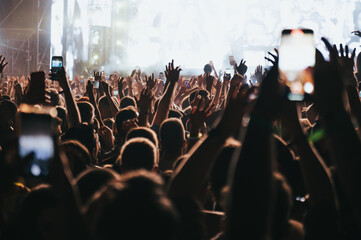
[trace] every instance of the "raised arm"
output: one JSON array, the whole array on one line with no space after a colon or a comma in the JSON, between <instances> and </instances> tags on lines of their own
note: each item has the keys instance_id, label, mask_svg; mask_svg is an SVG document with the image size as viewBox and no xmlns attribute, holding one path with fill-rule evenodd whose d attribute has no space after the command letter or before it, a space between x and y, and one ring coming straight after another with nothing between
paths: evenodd
<instances>
[{"instance_id":1,"label":"raised arm","mask_svg":"<svg viewBox=\"0 0 361 240\"><path fill-rule=\"evenodd\" d=\"M331 158L334 162L338 176L347 196L348 203L352 208L360 223L361 217L361 164L360 160L361 152L361 142L357 135L353 125L344 107L343 98L344 86L340 76L340 72L337 60L338 53L336 46L332 47L327 40L322 38L330 54L330 62L326 62L324 59L319 57L316 63L315 80L316 99L317 107L320 113L321 119L326 129L326 136Z\"/></svg>"},{"instance_id":2,"label":"raised arm","mask_svg":"<svg viewBox=\"0 0 361 240\"><path fill-rule=\"evenodd\" d=\"M63 67L57 72L57 76L59 83L60 87L64 90L63 91L65 97L66 105L68 113L68 119L69 127L72 127L77 125L81 123L81 120L79 110L75 101L72 94L64 67Z\"/></svg>"},{"instance_id":3,"label":"raised arm","mask_svg":"<svg viewBox=\"0 0 361 240\"><path fill-rule=\"evenodd\" d=\"M197 197L205 182L213 165L216 155L222 148L227 138L233 134L239 128L247 105L248 97L252 90L249 89L248 86L243 86L239 91L234 94L226 108L220 121L216 128L212 130L208 135L203 136L201 140L197 142L189 152L189 157L184 160L177 169L169 187L169 196L173 198L187 198L197 200Z\"/></svg>"},{"instance_id":4,"label":"raised arm","mask_svg":"<svg viewBox=\"0 0 361 240\"><path fill-rule=\"evenodd\" d=\"M175 87L176 84L179 79L179 74L181 70L179 67L174 68L174 60L171 60L173 61L167 65L165 73L167 80L169 83L163 96L162 96L157 109L152 125L160 126L163 121L167 119L170 107L171 107L173 95Z\"/></svg>"},{"instance_id":5,"label":"raised arm","mask_svg":"<svg viewBox=\"0 0 361 240\"><path fill-rule=\"evenodd\" d=\"M93 85L92 81L89 80L87 83L86 87L86 91L89 98L90 103L93 105L95 111L95 116L99 122L100 124L100 126L104 126L104 124L102 120L98 105L96 100L95 99L93 91Z\"/></svg>"},{"instance_id":6,"label":"raised arm","mask_svg":"<svg viewBox=\"0 0 361 240\"><path fill-rule=\"evenodd\" d=\"M101 81L101 83L103 87L107 100L108 101L110 110L113 117L115 118L115 117L119 110L119 108L112 97L110 93L110 88L108 84L104 81Z\"/></svg>"}]
</instances>

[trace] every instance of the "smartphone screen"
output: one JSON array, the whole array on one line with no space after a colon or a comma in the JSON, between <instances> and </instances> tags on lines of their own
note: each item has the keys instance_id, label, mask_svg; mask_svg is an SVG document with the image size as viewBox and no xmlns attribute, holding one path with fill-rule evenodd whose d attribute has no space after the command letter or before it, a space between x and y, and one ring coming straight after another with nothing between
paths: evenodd
<instances>
[{"instance_id":1,"label":"smartphone screen","mask_svg":"<svg viewBox=\"0 0 361 240\"><path fill-rule=\"evenodd\" d=\"M52 80L57 80L56 74L58 70L59 71L60 68L63 67L63 60L62 56L53 56L51 62L51 72L53 76L52 75Z\"/></svg>"},{"instance_id":2,"label":"smartphone screen","mask_svg":"<svg viewBox=\"0 0 361 240\"><path fill-rule=\"evenodd\" d=\"M118 90L114 90L113 93L116 97L117 96L119 95L119 91Z\"/></svg>"},{"instance_id":3,"label":"smartphone screen","mask_svg":"<svg viewBox=\"0 0 361 240\"><path fill-rule=\"evenodd\" d=\"M279 68L281 80L284 81L289 88L288 99L295 101L303 101L306 95L312 95L314 92L314 82L312 72L312 68L315 64L315 48L313 31L309 29L287 29L282 31L281 44L279 48Z\"/></svg>"},{"instance_id":4,"label":"smartphone screen","mask_svg":"<svg viewBox=\"0 0 361 240\"><path fill-rule=\"evenodd\" d=\"M29 112L20 112L20 127L18 137L18 153L20 158L24 159L24 172L26 176L31 178L46 179L49 177L50 165L55 153L55 144L53 135L53 119L50 114Z\"/></svg>"}]
</instances>

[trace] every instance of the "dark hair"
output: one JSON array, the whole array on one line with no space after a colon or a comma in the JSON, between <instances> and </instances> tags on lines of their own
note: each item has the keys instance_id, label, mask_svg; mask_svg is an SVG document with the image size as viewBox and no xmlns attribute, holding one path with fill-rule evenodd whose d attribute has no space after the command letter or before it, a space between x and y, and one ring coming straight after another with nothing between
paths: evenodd
<instances>
[{"instance_id":1,"label":"dark hair","mask_svg":"<svg viewBox=\"0 0 361 240\"><path fill-rule=\"evenodd\" d=\"M85 146L78 141L74 140L67 140L69 141L65 141L60 144L60 148L64 151L67 157L69 162L69 166L73 174L73 177L75 177L83 171L89 166L91 165L91 157L88 150L87 150Z\"/></svg>"},{"instance_id":2,"label":"dark hair","mask_svg":"<svg viewBox=\"0 0 361 240\"><path fill-rule=\"evenodd\" d=\"M85 124L80 124L80 125L72 127L73 128L68 129L65 133L61 138L62 141L69 140L76 140L78 141L86 147L92 157L93 150L97 147L97 140L96 136L92 127Z\"/></svg>"},{"instance_id":3,"label":"dark hair","mask_svg":"<svg viewBox=\"0 0 361 240\"><path fill-rule=\"evenodd\" d=\"M204 67L204 69L203 69L205 73L211 73L212 72L212 68L210 64L206 64Z\"/></svg>"},{"instance_id":4,"label":"dark hair","mask_svg":"<svg viewBox=\"0 0 361 240\"><path fill-rule=\"evenodd\" d=\"M162 190L162 182L159 176L146 171L134 171L124 176L121 181L115 181L108 186L102 193L99 199L106 203L95 209L99 213L95 220L97 224L93 227L95 236L98 236L105 240L112 239L117 235L122 234L122 239L132 239L136 240L151 239L166 240L171 239L175 239L177 227L177 215L171 203ZM95 199L95 206L98 199Z\"/></svg>"},{"instance_id":5,"label":"dark hair","mask_svg":"<svg viewBox=\"0 0 361 240\"><path fill-rule=\"evenodd\" d=\"M121 110L123 108L125 108L129 106L137 107L136 102L133 97L127 96L123 97L120 101L120 106Z\"/></svg>"},{"instance_id":6,"label":"dark hair","mask_svg":"<svg viewBox=\"0 0 361 240\"><path fill-rule=\"evenodd\" d=\"M180 151L183 147L184 142L185 138L185 131L182 123L179 119L173 118L171 118L166 120L161 124L159 132L161 146L162 150L163 150L170 153L175 153Z\"/></svg>"},{"instance_id":7,"label":"dark hair","mask_svg":"<svg viewBox=\"0 0 361 240\"><path fill-rule=\"evenodd\" d=\"M150 171L154 170L154 166L159 163L158 162L155 145L152 142L145 138L135 138L126 142L123 146L121 150L119 158L117 160L116 165L119 166L123 170L128 171L133 170L144 169Z\"/></svg>"},{"instance_id":8,"label":"dark hair","mask_svg":"<svg viewBox=\"0 0 361 240\"><path fill-rule=\"evenodd\" d=\"M17 107L15 103L9 100L5 99L4 99L0 101L0 113L2 120L5 120L5 118L7 122L13 121L14 123L16 115L17 111Z\"/></svg>"},{"instance_id":9,"label":"dark hair","mask_svg":"<svg viewBox=\"0 0 361 240\"><path fill-rule=\"evenodd\" d=\"M168 118L175 118L182 119L183 115L180 111L174 109L170 109L168 114Z\"/></svg>"},{"instance_id":10,"label":"dark hair","mask_svg":"<svg viewBox=\"0 0 361 240\"><path fill-rule=\"evenodd\" d=\"M152 129L145 127L136 127L138 128L134 128L129 131L126 137L126 141L130 140L131 139L141 137L145 138L149 140L158 148L158 142L157 135Z\"/></svg>"},{"instance_id":11,"label":"dark hair","mask_svg":"<svg viewBox=\"0 0 361 240\"><path fill-rule=\"evenodd\" d=\"M113 129L114 126L112 125L115 123L114 119L110 118L107 118L103 120L104 125L110 128L111 129Z\"/></svg>"},{"instance_id":12,"label":"dark hair","mask_svg":"<svg viewBox=\"0 0 361 240\"><path fill-rule=\"evenodd\" d=\"M78 108L81 116L81 122L91 123L91 121L94 117L94 107L89 102L83 101L81 101L77 103Z\"/></svg>"},{"instance_id":13,"label":"dark hair","mask_svg":"<svg viewBox=\"0 0 361 240\"><path fill-rule=\"evenodd\" d=\"M108 168L92 168L87 170L86 170L79 174L75 180L75 182L78 188L78 189L82 204L85 205L91 200L93 195L100 189L108 183L116 179L120 178L118 174L114 171Z\"/></svg>"},{"instance_id":14,"label":"dark hair","mask_svg":"<svg viewBox=\"0 0 361 240\"><path fill-rule=\"evenodd\" d=\"M115 124L118 135L121 137L125 137L125 133L122 132L123 122L134 118L137 118L137 113L135 109L132 107L130 106L120 110L117 114L115 118ZM124 136L123 135L124 133Z\"/></svg>"}]
</instances>

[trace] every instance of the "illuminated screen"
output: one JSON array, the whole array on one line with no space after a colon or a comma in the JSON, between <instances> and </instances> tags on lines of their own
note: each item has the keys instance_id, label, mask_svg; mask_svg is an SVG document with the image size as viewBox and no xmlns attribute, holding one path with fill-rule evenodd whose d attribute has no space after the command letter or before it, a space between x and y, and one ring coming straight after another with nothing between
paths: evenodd
<instances>
[{"instance_id":1,"label":"illuminated screen","mask_svg":"<svg viewBox=\"0 0 361 240\"><path fill-rule=\"evenodd\" d=\"M316 47L320 48L321 52L325 52L324 48L320 41L321 36L325 36L334 43L346 43L353 47L359 48L360 38L349 34L354 30L361 30L361 3L355 0L346 1L342 0L276 0L272 1L260 0L247 1L243 0L174 0L170 1L162 0L68 0L67 16L62 16L63 11L59 11L63 5L63 0L53 0L53 19L56 30L52 29L52 53L62 54L63 45L61 45L63 20L67 18L66 25L66 63L67 71L79 73L88 68L102 68L106 71L122 70L129 71L137 66L155 72L164 70L164 65L172 59L184 69L184 73L200 73L206 63L212 60L216 69L229 67L229 56L234 56L237 61L245 57L251 70L259 64L265 65L264 56L275 47L279 47L282 29L303 28L313 29Z\"/></svg>"}]
</instances>

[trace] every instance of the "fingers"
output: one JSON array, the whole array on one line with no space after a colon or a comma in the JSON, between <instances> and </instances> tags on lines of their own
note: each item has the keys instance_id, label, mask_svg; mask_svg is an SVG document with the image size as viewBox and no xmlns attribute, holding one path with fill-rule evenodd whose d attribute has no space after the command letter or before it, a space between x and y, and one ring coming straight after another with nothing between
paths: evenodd
<instances>
[{"instance_id":1,"label":"fingers","mask_svg":"<svg viewBox=\"0 0 361 240\"><path fill-rule=\"evenodd\" d=\"M356 48L354 48L352 54L351 55L351 59L354 59L356 51Z\"/></svg>"},{"instance_id":2,"label":"fingers","mask_svg":"<svg viewBox=\"0 0 361 240\"><path fill-rule=\"evenodd\" d=\"M337 53L331 45L330 43L326 38L322 37L321 39L324 43L330 54L330 59L331 61L336 59Z\"/></svg>"}]
</instances>

